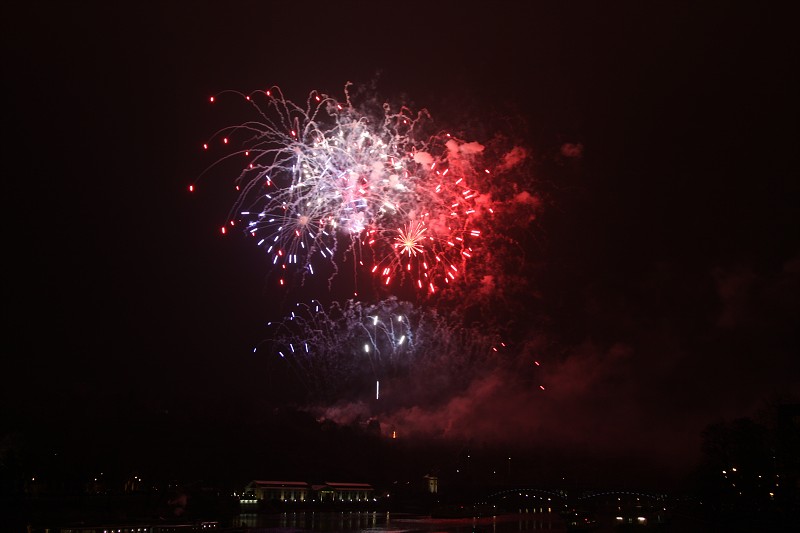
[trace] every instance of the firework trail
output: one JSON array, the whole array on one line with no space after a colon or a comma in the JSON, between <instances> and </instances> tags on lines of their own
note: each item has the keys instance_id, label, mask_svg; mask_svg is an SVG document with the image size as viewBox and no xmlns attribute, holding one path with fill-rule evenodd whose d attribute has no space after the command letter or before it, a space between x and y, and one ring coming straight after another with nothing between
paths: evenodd
<instances>
[{"instance_id":1,"label":"firework trail","mask_svg":"<svg viewBox=\"0 0 800 533\"><path fill-rule=\"evenodd\" d=\"M465 327L434 310L422 309L410 303L390 297L372 305L348 299L344 304L334 303L326 308L317 301L299 305L281 321L270 323L270 337L261 345L287 362L305 385L313 401L324 403L359 398L377 382L386 393L381 398L386 407L397 407L420 401L434 402L444 395L466 387L475 373L498 357L505 349L505 344L496 334Z\"/></svg>"},{"instance_id":2,"label":"firework trail","mask_svg":"<svg viewBox=\"0 0 800 533\"><path fill-rule=\"evenodd\" d=\"M379 413L391 413L418 405L438 405L465 391L482 375L486 376L508 356L504 339L512 325L507 316L515 312L514 298L505 297L527 283L515 235L527 230L540 203L520 167L527 158L526 150L499 141L484 145L436 128L427 110L415 112L406 107L354 105L347 84L343 101L313 90L301 106L285 98L278 87L246 94L228 90L210 99L213 104L228 95L245 104L252 119L220 129L202 147L224 152L204 174L223 165L237 167L231 184L237 195L221 233L237 227L253 238L268 256L279 284L289 290L291 280L304 284L308 276L327 275L328 290L342 265L352 264L355 281L369 279L379 299L372 303L350 300L325 306L318 300L296 305L283 319L269 323L269 336L255 349L284 362L304 385L311 403L317 406L354 405L374 395ZM411 303L397 298L412 293Z\"/></svg>"},{"instance_id":3,"label":"firework trail","mask_svg":"<svg viewBox=\"0 0 800 533\"><path fill-rule=\"evenodd\" d=\"M338 248L353 261L354 266L373 275L376 282L388 287L404 281L410 282L422 293L434 293L454 281L463 271L466 261L474 255L486 218L494 212L489 197L478 190L491 173L477 164L483 145L458 139L446 132L426 133L432 125L428 111L413 112L405 106L394 112L385 103L379 118L355 109L346 86L344 102L313 91L302 106L284 98L279 88L246 94L226 90L246 102L254 112L254 119L221 129L204 145L205 149L222 146L226 153L212 167L231 160L242 160L240 172L232 182L239 194L221 231L238 225L258 241L279 273L279 285L285 285L292 270L303 280L325 263L338 273Z\"/></svg>"}]
</instances>

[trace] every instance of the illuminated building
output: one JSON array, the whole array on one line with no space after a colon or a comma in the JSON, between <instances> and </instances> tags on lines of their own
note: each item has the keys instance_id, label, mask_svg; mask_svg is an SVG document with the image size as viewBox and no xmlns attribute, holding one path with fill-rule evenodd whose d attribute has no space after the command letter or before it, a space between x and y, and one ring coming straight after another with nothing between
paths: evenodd
<instances>
[{"instance_id":1,"label":"illuminated building","mask_svg":"<svg viewBox=\"0 0 800 533\"><path fill-rule=\"evenodd\" d=\"M367 502L373 500L374 489L370 484L364 483L336 482L326 482L319 484L312 484L300 481L273 481L253 480L246 486L240 502L243 506L257 506L264 502L276 501L284 503L293 502L299 503L310 502L330 503L343 502Z\"/></svg>"}]
</instances>

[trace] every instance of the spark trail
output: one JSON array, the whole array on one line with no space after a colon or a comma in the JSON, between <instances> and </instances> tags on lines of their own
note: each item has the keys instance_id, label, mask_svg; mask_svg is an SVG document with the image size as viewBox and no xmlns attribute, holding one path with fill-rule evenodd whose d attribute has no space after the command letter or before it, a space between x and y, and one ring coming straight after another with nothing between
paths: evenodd
<instances>
[{"instance_id":1,"label":"spark trail","mask_svg":"<svg viewBox=\"0 0 800 533\"><path fill-rule=\"evenodd\" d=\"M214 105L230 98L243 105L250 119L219 129L202 147L220 155L199 179L223 169L236 196L221 231L242 230L263 249L287 295L312 276L323 275L330 293L332 280L346 264L352 265L356 287L360 278L370 279L378 301L370 303L353 300L323 306L318 300L296 305L284 319L270 323L268 338L256 349L286 363L305 386L310 401L318 406L375 398L383 414L415 406L441 404L501 366L510 364L503 339L517 307L507 293L525 287L524 262L516 236L525 235L537 212L540 198L531 192L530 176L519 170L528 157L525 148L509 147L507 138L497 137L489 147L436 127L428 111L353 103L347 83L342 101L315 90L299 105L286 98L278 87L246 94L228 90L210 99ZM397 299L411 294L413 303Z\"/></svg>"},{"instance_id":2,"label":"spark trail","mask_svg":"<svg viewBox=\"0 0 800 533\"><path fill-rule=\"evenodd\" d=\"M284 285L293 271L303 281L325 262L337 273L340 247L356 268L371 274L379 285L388 287L410 281L420 293L433 294L461 276L467 261L474 255L488 217L494 212L489 197L478 189L491 172L478 164L482 145L458 139L446 132L427 133L433 125L428 111L413 112L405 106L394 112L384 103L381 116L359 110L352 104L347 85L343 102L313 90L302 106L286 99L277 87L247 95L230 90L210 99L215 104L224 96L233 95L251 107L254 119L219 130L203 147L208 149L221 147L225 153L212 167L233 160L241 161L241 169L232 182L238 195L221 232L240 226L262 246L279 274L277 283Z\"/></svg>"},{"instance_id":3,"label":"spark trail","mask_svg":"<svg viewBox=\"0 0 800 533\"><path fill-rule=\"evenodd\" d=\"M467 386L476 373L493 364L505 349L505 345L496 334L464 327L434 310L426 310L395 298L388 298L376 304L366 304L351 300L341 304L335 303L326 308L316 301L306 304L297 304L296 309L280 321L270 324L270 336L261 347L283 359L293 368L313 399L322 403L364 397L366 391L380 382L380 399L395 407L412 404L419 401L434 402L442 396Z\"/></svg>"}]
</instances>

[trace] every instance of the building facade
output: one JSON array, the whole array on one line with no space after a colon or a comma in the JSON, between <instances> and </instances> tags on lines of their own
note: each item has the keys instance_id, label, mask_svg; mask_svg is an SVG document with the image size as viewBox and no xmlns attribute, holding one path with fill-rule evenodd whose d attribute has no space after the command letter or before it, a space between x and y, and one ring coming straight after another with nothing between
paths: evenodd
<instances>
[{"instance_id":1,"label":"building facade","mask_svg":"<svg viewBox=\"0 0 800 533\"><path fill-rule=\"evenodd\" d=\"M253 480L245 488L243 499L261 501L302 502L306 501L309 496L310 486L307 482L291 481L271 481Z\"/></svg>"},{"instance_id":2,"label":"building facade","mask_svg":"<svg viewBox=\"0 0 800 533\"><path fill-rule=\"evenodd\" d=\"M286 481L252 480L245 488L240 501L243 506L257 506L267 502L296 503L306 503L367 502L374 500L374 489L370 484L364 483L336 482L327 482L316 484L299 481Z\"/></svg>"}]
</instances>

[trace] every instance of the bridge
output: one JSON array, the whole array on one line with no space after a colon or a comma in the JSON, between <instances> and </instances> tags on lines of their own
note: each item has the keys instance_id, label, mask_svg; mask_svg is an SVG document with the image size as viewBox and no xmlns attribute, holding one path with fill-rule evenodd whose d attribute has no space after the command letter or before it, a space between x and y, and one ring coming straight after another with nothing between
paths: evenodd
<instances>
[{"instance_id":1,"label":"bridge","mask_svg":"<svg viewBox=\"0 0 800 533\"><path fill-rule=\"evenodd\" d=\"M645 491L629 490L597 489L568 492L562 489L544 488L525 486L507 488L489 493L484 497L483 503L492 504L502 508L523 510L528 509L544 509L539 512L544 512L549 508L553 513L576 506L599 503L606 501L615 501L628 503L639 502L651 504L668 500L666 494Z\"/></svg>"},{"instance_id":2,"label":"bridge","mask_svg":"<svg viewBox=\"0 0 800 533\"><path fill-rule=\"evenodd\" d=\"M488 494L485 498L483 503L494 505L499 508L523 512L538 512L542 513L561 512L567 508L567 493L563 490L528 487L507 488Z\"/></svg>"},{"instance_id":3,"label":"bridge","mask_svg":"<svg viewBox=\"0 0 800 533\"><path fill-rule=\"evenodd\" d=\"M578 501L583 501L595 498L614 497L618 498L646 500L653 501L662 501L667 499L667 495L662 493L657 493L629 490L602 490L587 490L576 496Z\"/></svg>"}]
</instances>

